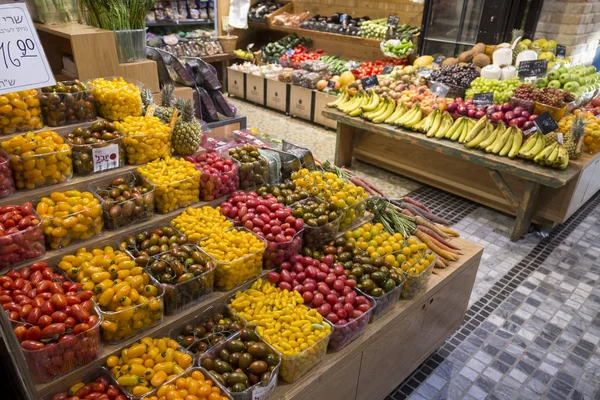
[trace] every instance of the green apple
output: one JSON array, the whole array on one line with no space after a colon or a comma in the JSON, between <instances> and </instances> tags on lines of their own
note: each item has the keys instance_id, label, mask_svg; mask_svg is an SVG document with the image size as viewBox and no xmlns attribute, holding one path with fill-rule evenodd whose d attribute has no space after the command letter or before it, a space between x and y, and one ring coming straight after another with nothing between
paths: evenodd
<instances>
[{"instance_id":1,"label":"green apple","mask_svg":"<svg viewBox=\"0 0 600 400\"><path fill-rule=\"evenodd\" d=\"M563 74L568 73L568 68L563 66L561 66L558 70L559 74Z\"/></svg>"},{"instance_id":2,"label":"green apple","mask_svg":"<svg viewBox=\"0 0 600 400\"><path fill-rule=\"evenodd\" d=\"M587 67L587 75L591 75L596 73L596 68L592 65L591 65Z\"/></svg>"},{"instance_id":3,"label":"green apple","mask_svg":"<svg viewBox=\"0 0 600 400\"><path fill-rule=\"evenodd\" d=\"M560 75L559 79L560 83L564 85L566 83L572 80L572 78L571 74L567 73L564 73Z\"/></svg>"},{"instance_id":4,"label":"green apple","mask_svg":"<svg viewBox=\"0 0 600 400\"><path fill-rule=\"evenodd\" d=\"M578 90L580 86L578 82L573 81L569 81L571 82L567 82L564 86L563 89L573 93L574 92Z\"/></svg>"},{"instance_id":5,"label":"green apple","mask_svg":"<svg viewBox=\"0 0 600 400\"><path fill-rule=\"evenodd\" d=\"M553 70L549 72L548 72L547 76L546 76L548 80L555 80L559 79L560 74L557 70Z\"/></svg>"},{"instance_id":6,"label":"green apple","mask_svg":"<svg viewBox=\"0 0 600 400\"><path fill-rule=\"evenodd\" d=\"M535 82L536 87L541 89L546 87L548 84L548 79L544 78L540 78Z\"/></svg>"},{"instance_id":7,"label":"green apple","mask_svg":"<svg viewBox=\"0 0 600 400\"><path fill-rule=\"evenodd\" d=\"M559 80L552 80L548 82L547 87L556 88L554 89L559 89L561 88L561 84Z\"/></svg>"}]
</instances>

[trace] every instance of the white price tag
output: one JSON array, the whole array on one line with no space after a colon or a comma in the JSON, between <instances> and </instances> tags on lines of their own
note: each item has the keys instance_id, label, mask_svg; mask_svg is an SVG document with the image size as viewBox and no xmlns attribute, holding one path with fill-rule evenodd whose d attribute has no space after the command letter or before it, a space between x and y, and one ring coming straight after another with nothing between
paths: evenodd
<instances>
[{"instance_id":1,"label":"white price tag","mask_svg":"<svg viewBox=\"0 0 600 400\"><path fill-rule=\"evenodd\" d=\"M0 94L54 85L56 82L25 3L0 4Z\"/></svg>"},{"instance_id":2,"label":"white price tag","mask_svg":"<svg viewBox=\"0 0 600 400\"><path fill-rule=\"evenodd\" d=\"M270 379L270 380L267 386L263 387L259 387L253 390L252 399L253 400L263 400L267 399L274 390L276 386L277 382L277 379Z\"/></svg>"},{"instance_id":3,"label":"white price tag","mask_svg":"<svg viewBox=\"0 0 600 400\"><path fill-rule=\"evenodd\" d=\"M94 172L104 171L116 168L119 166L119 148L118 144L111 144L111 145L99 148L92 149L92 153L94 166Z\"/></svg>"}]
</instances>

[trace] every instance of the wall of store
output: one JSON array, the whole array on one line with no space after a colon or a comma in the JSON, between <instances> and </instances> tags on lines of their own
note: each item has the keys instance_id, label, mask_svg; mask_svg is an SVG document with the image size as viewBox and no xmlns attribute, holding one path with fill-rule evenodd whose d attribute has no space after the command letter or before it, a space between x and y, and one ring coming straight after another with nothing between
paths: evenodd
<instances>
[{"instance_id":1,"label":"wall of store","mask_svg":"<svg viewBox=\"0 0 600 400\"><path fill-rule=\"evenodd\" d=\"M567 53L575 63L592 64L600 38L600 1L596 0L545 0L536 30L535 38L550 38L567 47Z\"/></svg>"},{"instance_id":2,"label":"wall of store","mask_svg":"<svg viewBox=\"0 0 600 400\"><path fill-rule=\"evenodd\" d=\"M420 26L423 9L423 4L414 3L409 0L381 0L364 2L359 0L294 0L295 4L304 9L324 14L329 14L337 12L344 12L352 14L353 17L369 15L372 18L381 18L386 17L392 14L397 15L401 18L401 23L407 23L412 22L412 25Z\"/></svg>"}]
</instances>

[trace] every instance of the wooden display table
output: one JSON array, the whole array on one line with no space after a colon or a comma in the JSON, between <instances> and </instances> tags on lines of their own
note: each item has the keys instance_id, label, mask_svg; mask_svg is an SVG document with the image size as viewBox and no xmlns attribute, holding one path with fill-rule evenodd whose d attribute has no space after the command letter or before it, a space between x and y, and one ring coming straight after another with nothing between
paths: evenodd
<instances>
[{"instance_id":1,"label":"wooden display table","mask_svg":"<svg viewBox=\"0 0 600 400\"><path fill-rule=\"evenodd\" d=\"M337 121L336 166L350 166L353 155L358 159L381 167L496 209L516 216L516 222L510 239L515 241L527 232L532 221L547 227L552 227L565 221L600 188L600 180L592 178L600 173L600 155L591 156L585 153L579 160L572 161L567 169L561 170L540 167L531 162L488 154L480 150L470 149L457 142L429 138L422 134L382 124L374 124L358 118L350 117L337 110L329 109L323 112L324 117Z\"/></svg>"}]
</instances>

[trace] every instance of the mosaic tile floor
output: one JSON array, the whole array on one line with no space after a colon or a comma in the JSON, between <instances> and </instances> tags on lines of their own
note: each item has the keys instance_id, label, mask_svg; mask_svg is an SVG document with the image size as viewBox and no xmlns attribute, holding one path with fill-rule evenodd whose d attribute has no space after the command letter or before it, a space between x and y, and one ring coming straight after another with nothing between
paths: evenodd
<instances>
[{"instance_id":1,"label":"mosaic tile floor","mask_svg":"<svg viewBox=\"0 0 600 400\"><path fill-rule=\"evenodd\" d=\"M435 353L413 372L386 400L415 399L600 399L600 193L595 196L568 221L545 238L532 232L515 244L508 239L514 218L461 198L418 183L367 164L355 162L352 169L380 187L392 197L408 193L429 206L437 213L449 219L462 236L485 247L464 323ZM313 148L318 159L333 159L335 139L333 131L237 100L232 101L248 119L248 127Z\"/></svg>"}]
</instances>

